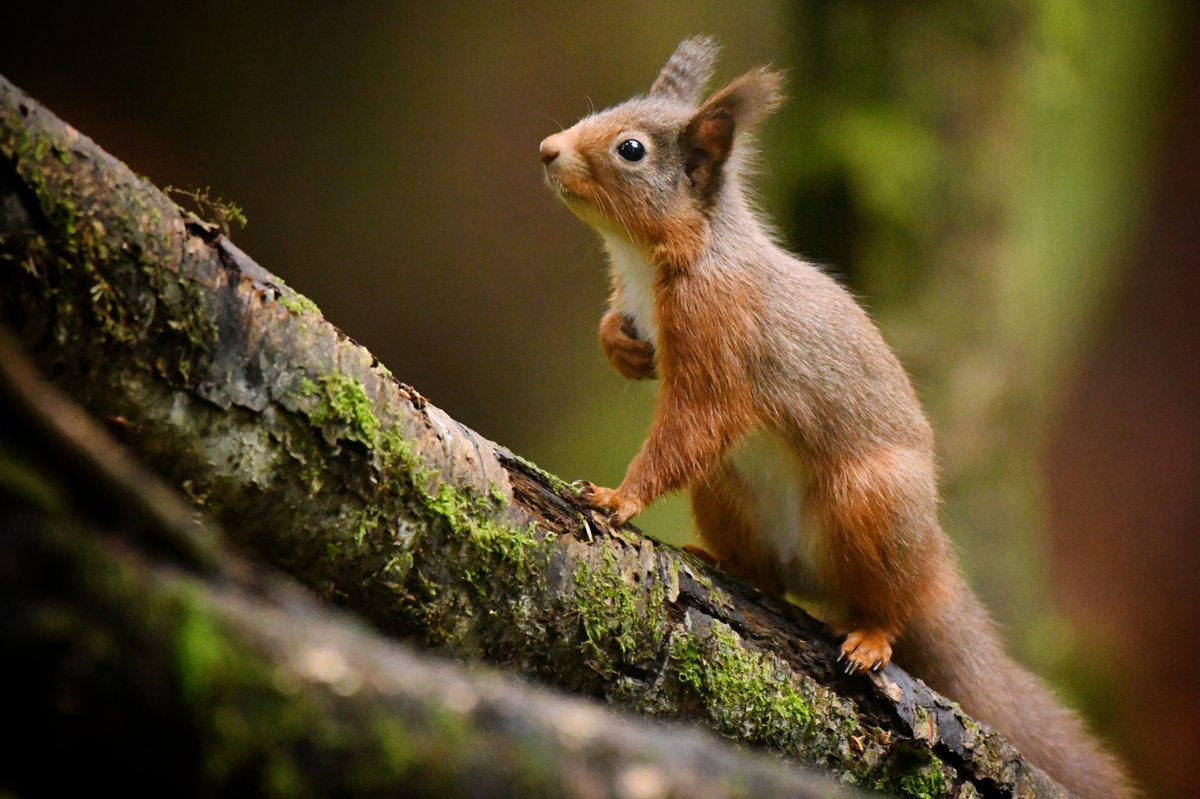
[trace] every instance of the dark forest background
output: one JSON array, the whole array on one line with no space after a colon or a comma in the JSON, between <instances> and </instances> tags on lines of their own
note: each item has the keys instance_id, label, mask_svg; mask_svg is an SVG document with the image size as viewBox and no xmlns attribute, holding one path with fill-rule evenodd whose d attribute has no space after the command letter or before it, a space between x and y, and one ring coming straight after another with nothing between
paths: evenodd
<instances>
[{"instance_id":1,"label":"dark forest background","mask_svg":"<svg viewBox=\"0 0 1200 799\"><path fill-rule=\"evenodd\" d=\"M443 3L91 5L69 10L23 6L6 10L0 72L151 180L234 200L250 220L234 239L451 415L561 476L614 484L642 439L652 409L653 386L628 384L607 368L594 339L607 284L598 242L543 189L536 149L539 139L588 112L644 90L681 37L710 32L724 44L718 80L765 61L788 69L790 102L763 134L761 203L788 244L843 276L869 307L911 370L940 435L947 522L974 582L1007 627L1014 650L1086 709L1159 796L1190 794L1200 760L1200 694L1194 686L1200 563L1200 218L1200 67L1197 16L1187 3L1055 0L885 3L840 3ZM676 544L690 540L686 506L676 499L646 514L642 527Z\"/></svg>"}]
</instances>

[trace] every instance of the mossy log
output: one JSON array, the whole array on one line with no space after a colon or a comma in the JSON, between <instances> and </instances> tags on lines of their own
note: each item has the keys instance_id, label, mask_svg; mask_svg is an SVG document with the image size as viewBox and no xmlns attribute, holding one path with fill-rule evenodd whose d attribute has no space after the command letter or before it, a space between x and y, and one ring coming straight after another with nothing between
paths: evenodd
<instances>
[{"instance_id":1,"label":"mossy log","mask_svg":"<svg viewBox=\"0 0 1200 799\"><path fill-rule=\"evenodd\" d=\"M241 253L218 226L189 213L17 89L0 78L0 312L44 374L115 431L136 454L226 528L242 548L281 567L321 596L351 609L380 630L467 660L489 661L544 683L647 715L703 724L734 740L761 745L851 783L904 796L1060 796L1063 791L995 734L894 666L872 677L845 677L835 661L835 647L819 622L629 528L615 530L580 506L569 486L456 422L392 375L365 350L323 319L314 305Z\"/></svg>"},{"instance_id":2,"label":"mossy log","mask_svg":"<svg viewBox=\"0 0 1200 799\"><path fill-rule=\"evenodd\" d=\"M82 410L41 381L5 335L0 337L0 409L8 423L0 431L0 640L6 659L8 745L0 772L0 791L8 795L71 795L119 786L125 794L178 796L647 797L850 797L852 791L761 754L740 753L713 735L621 717L582 699L564 697L496 673L482 673L379 637L342 612L323 606L293 582L233 555L213 530L195 524L187 504L126 455ZM44 768L47 742L71 756L70 768Z\"/></svg>"}]
</instances>

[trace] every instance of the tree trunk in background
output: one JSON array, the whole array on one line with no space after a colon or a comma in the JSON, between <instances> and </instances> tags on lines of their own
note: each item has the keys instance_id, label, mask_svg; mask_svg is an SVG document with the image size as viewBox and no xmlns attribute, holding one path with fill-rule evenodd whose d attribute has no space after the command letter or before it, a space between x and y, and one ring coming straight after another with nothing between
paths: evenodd
<instances>
[{"instance_id":1,"label":"tree trunk in background","mask_svg":"<svg viewBox=\"0 0 1200 799\"><path fill-rule=\"evenodd\" d=\"M1054 577L1047 568L1042 462L1056 401L1111 296L1141 209L1139 184L1147 170L1175 39L1178 5L1101 2L1084 11L1058 2L797 3L797 72L787 128L805 130L805 146L788 145L793 161L771 166L793 206L785 227L795 248L844 271L910 369L939 434L947 528L963 549L972 580L1003 621L1012 622L1015 647L1041 671L1089 673L1087 679L1067 679L1102 711L1106 654L1094 641L1075 639L1050 609Z\"/></svg>"},{"instance_id":2,"label":"tree trunk in background","mask_svg":"<svg viewBox=\"0 0 1200 799\"><path fill-rule=\"evenodd\" d=\"M1131 759L1142 764L1148 789L1163 797L1190 796L1200 778L1196 752L1200 752L1200 698L1190 670L1178 664L1200 662L1200 638L1180 630L1194 630L1200 614L1200 485L1200 333L1197 316L1200 303L1200 53L1192 47L1178 73L1177 92L1164 107L1169 117L1146 227L1132 251L1130 268L1106 330L1065 402L1050 450L1048 477L1053 526L1052 562L1062 594L1080 618L1101 620L1096 641L1121 651L1122 689L1106 707L1107 716L1119 720L1130 742ZM1194 43L1200 33L1200 14L1194 13L1182 30ZM1147 655L1170 650L1170 659Z\"/></svg>"},{"instance_id":3,"label":"tree trunk in background","mask_svg":"<svg viewBox=\"0 0 1200 799\"><path fill-rule=\"evenodd\" d=\"M0 310L44 372L231 534L240 546L286 569L321 595L353 609L380 629L464 658L489 660L565 689L657 717L700 722L731 738L766 746L804 763L819 765L845 781L906 796L1058 796L1059 789L996 736L893 666L869 678L845 678L834 661L835 647L810 618L629 530L615 531L576 504L570 488L454 421L390 375L370 354L324 321L313 305L242 254L217 228L182 209L0 78ZM184 691L219 692L229 627L246 634L236 644L257 675L273 661L308 657L285 646L287 619L268 630L254 625L290 608L267 586L259 610L242 608L244 584L223 597L182 577L158 574L150 563L165 543L96 539L89 522L42 520L5 543L35 566L99 575L100 585L50 584L38 599L39 581L18 584L14 603L63 607L65 624L93 626L79 608L112 609L115 625L135 624L134 638L103 641L113 660ZM227 716L214 709L214 768L237 756L248 729L272 729L280 691L262 708L251 685L249 702ZM55 480L18 465L39 455L5 444L8 492L55 497ZM96 675L91 661L55 674L52 696ZM339 694L335 653L311 668ZM201 634L197 636L179 596L199 594ZM120 614L126 603L151 609L147 627ZM347 707L349 729L377 724L376 716ZM145 647L148 665L122 658L125 645ZM262 779L296 781L285 763ZM160 636L173 636L177 661L163 661L170 649ZM182 546L203 562L204 544ZM40 652L44 639L20 640Z\"/></svg>"}]
</instances>

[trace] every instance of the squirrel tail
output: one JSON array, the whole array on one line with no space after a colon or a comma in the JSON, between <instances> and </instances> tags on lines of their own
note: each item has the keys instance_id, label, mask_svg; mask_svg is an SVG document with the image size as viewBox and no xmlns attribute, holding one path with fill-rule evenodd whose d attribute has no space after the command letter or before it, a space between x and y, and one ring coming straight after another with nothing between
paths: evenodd
<instances>
[{"instance_id":1,"label":"squirrel tail","mask_svg":"<svg viewBox=\"0 0 1200 799\"><path fill-rule=\"evenodd\" d=\"M964 586L960 586L955 599L936 617L913 620L901 641L902 650L897 652L898 662L938 691L958 701L967 713L999 731L1023 754L1080 799L1127 799L1138 795L1120 762L1089 732L1079 715L1062 705L1042 681L1015 663L1002 649L996 626L977 598Z\"/></svg>"}]
</instances>

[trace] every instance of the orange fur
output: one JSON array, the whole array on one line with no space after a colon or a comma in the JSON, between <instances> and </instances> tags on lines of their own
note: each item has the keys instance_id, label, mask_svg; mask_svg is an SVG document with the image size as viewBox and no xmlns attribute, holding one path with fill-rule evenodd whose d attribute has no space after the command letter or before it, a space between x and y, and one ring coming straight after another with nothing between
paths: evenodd
<instances>
[{"instance_id":1,"label":"orange fur","mask_svg":"<svg viewBox=\"0 0 1200 799\"><path fill-rule=\"evenodd\" d=\"M660 336L657 360L661 383L655 418L644 446L632 463L618 491L643 507L666 493L683 488L713 468L722 452L756 423L748 376L739 352L729 346L730 340L724 318L729 309L705 301L702 286L696 286L687 271L676 271L655 283ZM736 305L740 298L730 296L725 300Z\"/></svg>"},{"instance_id":2,"label":"orange fur","mask_svg":"<svg viewBox=\"0 0 1200 799\"><path fill-rule=\"evenodd\" d=\"M643 223L638 229L645 241L652 242L650 261L665 270L676 270L685 269L698 260L706 249L709 229L699 211L689 214L679 214L655 223Z\"/></svg>"},{"instance_id":3,"label":"orange fur","mask_svg":"<svg viewBox=\"0 0 1200 799\"><path fill-rule=\"evenodd\" d=\"M878 450L865 456L839 460L818 470L811 498L823 521L829 545L828 581L832 592L845 602L847 617L844 623L849 629L879 629L894 637L900 634L910 618L948 601L945 587L952 582L954 567L940 530L928 514L937 509L912 503L911 497L920 495L920 488L906 485L915 472L919 480L932 464L912 463L921 457L892 450Z\"/></svg>"},{"instance_id":4,"label":"orange fur","mask_svg":"<svg viewBox=\"0 0 1200 799\"><path fill-rule=\"evenodd\" d=\"M940 522L932 432L907 376L864 310L827 275L778 248L750 209L740 184L749 130L780 102L778 74L753 69L697 105L716 50L708 40L689 40L672 58L648 95L588 118L541 143L548 181L575 214L603 234L614 266L612 308L601 323L601 344L614 367L630 378L659 377L657 409L647 438L617 490L586 485L580 496L621 525L664 494L688 487L700 536L723 567L770 592L815 596L844 640L841 652L852 670L881 668L895 651L900 662L1010 737L1036 763L1081 796L1119 799L1133 794L1119 765L1041 683L1005 656L990 619L966 586ZM631 139L642 145L639 157L626 158L621 147Z\"/></svg>"},{"instance_id":5,"label":"orange fur","mask_svg":"<svg viewBox=\"0 0 1200 799\"><path fill-rule=\"evenodd\" d=\"M776 571L764 570L763 564L769 562L769 557L759 551L759 533L750 508L745 506L746 488L735 473L721 463L705 478L692 484L690 495L692 511L700 536L723 571L751 582L767 594L782 595L786 587Z\"/></svg>"}]
</instances>

